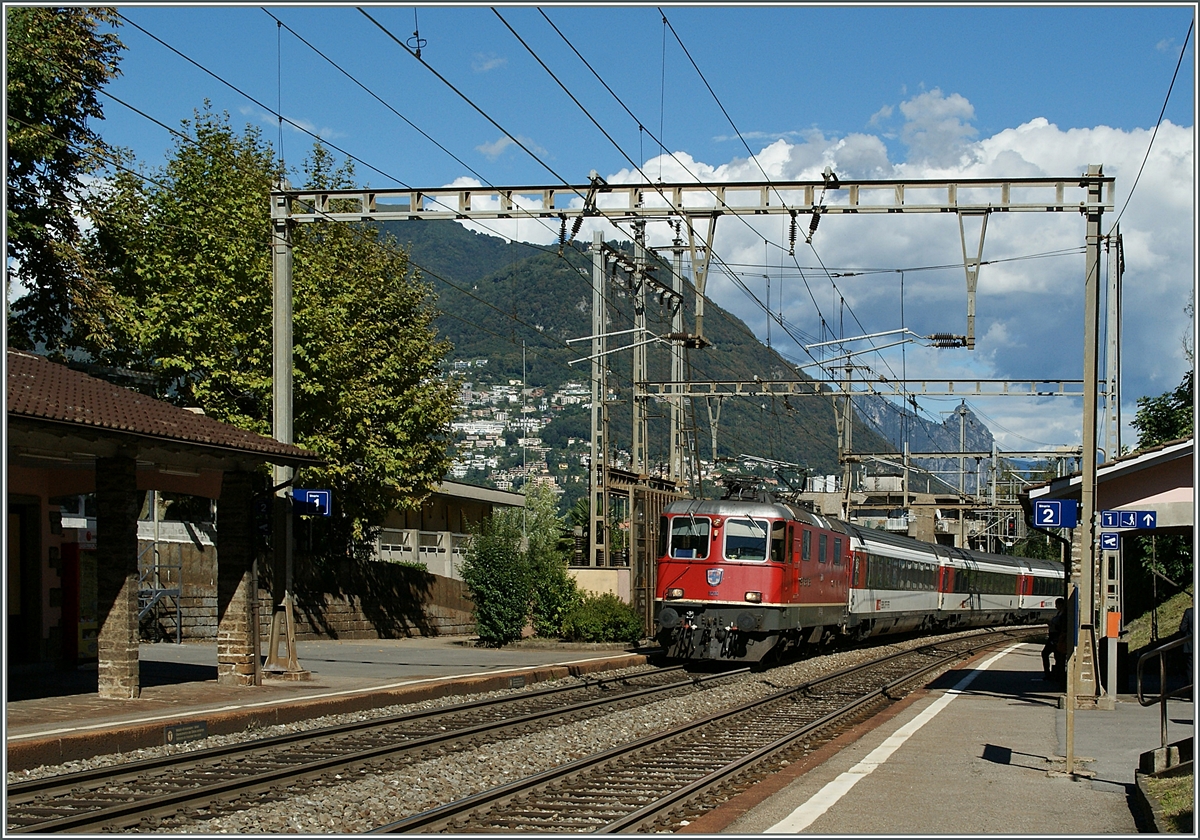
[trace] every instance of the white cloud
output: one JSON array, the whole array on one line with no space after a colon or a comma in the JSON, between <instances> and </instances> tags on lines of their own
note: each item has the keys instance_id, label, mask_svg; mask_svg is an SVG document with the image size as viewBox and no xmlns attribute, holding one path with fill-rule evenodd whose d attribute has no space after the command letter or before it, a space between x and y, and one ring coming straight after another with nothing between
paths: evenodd
<instances>
[{"instance_id":1,"label":"white cloud","mask_svg":"<svg viewBox=\"0 0 1200 840\"><path fill-rule=\"evenodd\" d=\"M518 135L515 139L506 135L492 142L478 145L474 148L481 153L491 161L498 159L507 149L520 143L539 157L547 157L549 152L526 136Z\"/></svg>"},{"instance_id":2,"label":"white cloud","mask_svg":"<svg viewBox=\"0 0 1200 840\"><path fill-rule=\"evenodd\" d=\"M490 160L494 161L510 146L514 145L514 141L509 136L504 136L493 142L482 144L475 147L477 151L483 154Z\"/></svg>"},{"instance_id":3,"label":"white cloud","mask_svg":"<svg viewBox=\"0 0 1200 840\"><path fill-rule=\"evenodd\" d=\"M478 53L473 56L471 68L476 73L485 73L503 66L507 65L507 59L491 53L487 54Z\"/></svg>"},{"instance_id":4,"label":"white cloud","mask_svg":"<svg viewBox=\"0 0 1200 840\"><path fill-rule=\"evenodd\" d=\"M967 140L977 134L977 130L967 123L974 119L974 110L970 102L959 94L943 95L940 89L935 88L902 103L899 107L906 120L900 139L909 147L909 162L926 162L935 166L953 166L961 162L968 149Z\"/></svg>"},{"instance_id":5,"label":"white cloud","mask_svg":"<svg viewBox=\"0 0 1200 840\"><path fill-rule=\"evenodd\" d=\"M894 112L893 106L885 105L870 117L868 124L872 126L878 126L891 117Z\"/></svg>"},{"instance_id":6,"label":"white cloud","mask_svg":"<svg viewBox=\"0 0 1200 840\"><path fill-rule=\"evenodd\" d=\"M974 107L964 97L934 89L900 103L907 159L893 162L881 138L870 133L828 138L816 130L795 141L778 139L755 153L770 180L817 180L827 164L845 179L925 179L1078 176L1094 163L1116 178L1114 209L1103 216L1106 233L1125 204L1150 140L1151 129L1120 130L1104 126L1063 130L1041 117L983 138L976 136ZM905 269L903 326L923 334L966 331L966 282L957 216L949 214L825 215L810 250L799 237L795 253L808 287L794 269L780 272L780 249L770 251L774 310L782 283L785 315L802 344L830 328L847 336L901 327L898 271L829 279L820 263L834 273L873 268ZM976 305L976 350L937 350L908 345L906 359L909 378L1076 380L1081 377L1083 349L1084 221L1078 213L1012 213L992 213L986 232ZM1159 394L1177 385L1187 366L1180 339L1193 322L1183 309L1195 280L1194 129L1164 122L1120 225L1126 256L1122 329L1123 416L1127 427L1139 396ZM1007 398L975 399L977 406L1005 428L993 428L1003 447L1028 450L1034 444L1078 444L1082 403L1078 398ZM778 217L736 220L725 215L718 223L715 250L728 264L764 264L763 238L786 245L785 226ZM743 157L712 165L679 152L648 163L666 181L763 179L755 163ZM765 338L765 314L718 266L709 277L709 295ZM866 357L885 376L899 376L899 348ZM772 343L795 359L808 360L804 351L785 338L776 324ZM625 169L608 178L611 183L638 181L637 173ZM968 252L978 243L978 222L968 220ZM745 282L763 297L762 279ZM935 410L940 399L924 398L922 404Z\"/></svg>"}]
</instances>

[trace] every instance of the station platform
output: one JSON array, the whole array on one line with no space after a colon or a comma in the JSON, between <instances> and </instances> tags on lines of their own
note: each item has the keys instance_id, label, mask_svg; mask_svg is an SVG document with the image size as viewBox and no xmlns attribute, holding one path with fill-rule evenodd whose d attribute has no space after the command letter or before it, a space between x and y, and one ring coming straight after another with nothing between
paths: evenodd
<instances>
[{"instance_id":1,"label":"station platform","mask_svg":"<svg viewBox=\"0 0 1200 840\"><path fill-rule=\"evenodd\" d=\"M1159 706L1141 707L1133 696L1119 694L1113 710L1079 710L1072 715L1076 773L1066 774L1067 714L1060 706L1061 687L1041 681L1040 645L1019 644L977 657L912 694L877 717L692 822L681 833L868 835L1062 835L1133 834L1150 830L1137 803L1135 777L1141 754L1161 746ZM169 731L215 734L450 695L476 693L645 664L658 650L607 646L543 644L495 649L477 647L468 636L388 640L298 642L298 658L312 678L304 681L269 680L255 688L216 685L215 644L144 645L141 651L143 690L137 701L102 700L78 673L75 688L10 677L6 689L7 767L10 771L165 744ZM1168 741L1175 742L1193 735L1194 704L1172 699L1168 704Z\"/></svg>"},{"instance_id":2,"label":"station platform","mask_svg":"<svg viewBox=\"0 0 1200 840\"><path fill-rule=\"evenodd\" d=\"M1078 710L1073 713L1074 774L1066 774L1067 712L1059 707L1063 689L1041 680L1040 645L1020 644L979 656L890 708L887 712L691 823L682 832L699 834L934 835L1066 835L1133 834L1154 830L1137 800L1135 776L1142 753L1161 747L1160 706L1141 707L1135 696L1118 694L1113 710ZM1168 700L1168 743L1193 736L1194 704L1189 700Z\"/></svg>"},{"instance_id":3,"label":"station platform","mask_svg":"<svg viewBox=\"0 0 1200 840\"><path fill-rule=\"evenodd\" d=\"M265 679L259 687L217 685L216 643L144 644L140 647L141 697L130 701L99 698L95 670L54 671L10 670L5 685L7 770L11 771L164 745L169 739L222 734L332 714L342 714L445 696L478 693L645 664L657 648L644 653L626 646L524 642L500 649L479 647L471 636L446 636L397 639L297 641L296 656L308 680Z\"/></svg>"}]
</instances>

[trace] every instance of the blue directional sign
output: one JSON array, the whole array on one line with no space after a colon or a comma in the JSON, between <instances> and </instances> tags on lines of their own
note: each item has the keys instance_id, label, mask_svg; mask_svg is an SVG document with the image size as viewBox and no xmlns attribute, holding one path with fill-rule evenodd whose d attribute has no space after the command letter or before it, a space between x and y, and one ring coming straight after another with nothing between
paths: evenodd
<instances>
[{"instance_id":1,"label":"blue directional sign","mask_svg":"<svg viewBox=\"0 0 1200 840\"><path fill-rule=\"evenodd\" d=\"M1076 528L1078 520L1078 503L1073 500L1050 500L1046 501L1035 501L1034 506L1034 512L1035 524L1039 527Z\"/></svg>"},{"instance_id":2,"label":"blue directional sign","mask_svg":"<svg viewBox=\"0 0 1200 840\"><path fill-rule=\"evenodd\" d=\"M303 515L331 517L331 491L326 489L315 490L298 488L293 491L292 495L296 512Z\"/></svg>"},{"instance_id":3,"label":"blue directional sign","mask_svg":"<svg viewBox=\"0 0 1200 840\"><path fill-rule=\"evenodd\" d=\"M1101 528L1127 528L1150 529L1156 528L1157 511L1135 511L1107 510L1101 512Z\"/></svg>"},{"instance_id":4,"label":"blue directional sign","mask_svg":"<svg viewBox=\"0 0 1200 840\"><path fill-rule=\"evenodd\" d=\"M1100 546L1102 550L1119 550L1119 534L1115 533L1102 533L1100 536Z\"/></svg>"}]
</instances>

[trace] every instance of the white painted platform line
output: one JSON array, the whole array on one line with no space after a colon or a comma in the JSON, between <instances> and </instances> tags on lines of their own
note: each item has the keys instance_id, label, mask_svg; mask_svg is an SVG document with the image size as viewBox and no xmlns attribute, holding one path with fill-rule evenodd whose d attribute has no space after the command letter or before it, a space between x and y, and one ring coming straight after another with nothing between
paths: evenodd
<instances>
[{"instance_id":1,"label":"white painted platform line","mask_svg":"<svg viewBox=\"0 0 1200 840\"><path fill-rule=\"evenodd\" d=\"M786 834L797 833L805 829L850 791L855 784L880 766L915 733L931 720L961 693L980 674L1001 658L1021 646L1019 642L996 654L968 674L958 683L909 722L896 731L859 763L830 782L783 820L763 831L769 834Z\"/></svg>"}]
</instances>

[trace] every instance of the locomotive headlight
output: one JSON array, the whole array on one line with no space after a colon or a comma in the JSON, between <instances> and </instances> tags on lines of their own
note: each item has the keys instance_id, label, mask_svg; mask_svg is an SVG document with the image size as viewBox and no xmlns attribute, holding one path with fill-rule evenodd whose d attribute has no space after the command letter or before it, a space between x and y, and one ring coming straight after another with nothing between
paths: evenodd
<instances>
[{"instance_id":1,"label":"locomotive headlight","mask_svg":"<svg viewBox=\"0 0 1200 840\"><path fill-rule=\"evenodd\" d=\"M745 601L752 603L761 603L762 599L762 593L757 591L747 591L745 594Z\"/></svg>"},{"instance_id":2,"label":"locomotive headlight","mask_svg":"<svg viewBox=\"0 0 1200 840\"><path fill-rule=\"evenodd\" d=\"M666 598L671 599L678 599L684 597L684 590L681 588L670 588L666 590Z\"/></svg>"}]
</instances>

